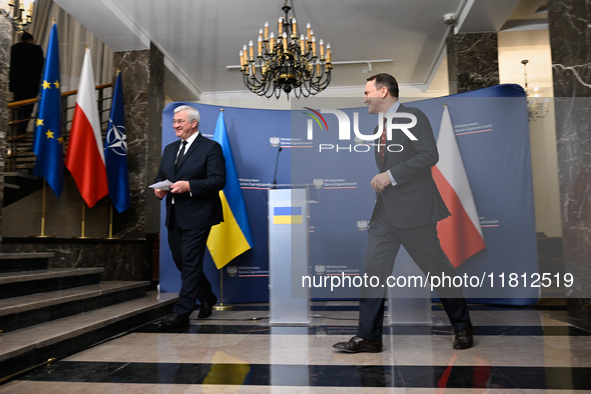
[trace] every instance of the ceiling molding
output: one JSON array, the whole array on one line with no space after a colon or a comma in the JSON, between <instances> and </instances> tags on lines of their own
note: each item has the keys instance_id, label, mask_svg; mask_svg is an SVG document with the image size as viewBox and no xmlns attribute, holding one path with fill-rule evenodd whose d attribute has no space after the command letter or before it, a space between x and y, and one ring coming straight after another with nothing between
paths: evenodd
<instances>
[{"instance_id":1,"label":"ceiling molding","mask_svg":"<svg viewBox=\"0 0 591 394\"><path fill-rule=\"evenodd\" d=\"M100 0L118 19L125 26L149 48L151 44L155 45L164 55L164 64L176 77L181 82L185 85L187 90L189 90L198 100L202 93L202 92L198 85L192 81L190 77L185 72L160 45L152 39L152 38L134 19L116 0Z\"/></svg>"},{"instance_id":2,"label":"ceiling molding","mask_svg":"<svg viewBox=\"0 0 591 394\"><path fill-rule=\"evenodd\" d=\"M151 38L149 36L141 26L139 26L127 12L126 10L122 8L118 2L113 0L100 0L126 28L131 32L148 48L150 47Z\"/></svg>"}]
</instances>

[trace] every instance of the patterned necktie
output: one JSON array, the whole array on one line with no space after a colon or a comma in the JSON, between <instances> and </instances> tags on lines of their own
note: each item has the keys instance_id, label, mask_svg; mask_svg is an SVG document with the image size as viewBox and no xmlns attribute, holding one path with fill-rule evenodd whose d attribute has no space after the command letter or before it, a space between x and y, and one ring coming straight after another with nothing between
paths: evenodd
<instances>
[{"instance_id":1,"label":"patterned necktie","mask_svg":"<svg viewBox=\"0 0 591 394\"><path fill-rule=\"evenodd\" d=\"M386 118L384 118L383 121L383 129L379 142L380 154L380 158L383 163L384 160L384 152L386 148L386 140L387 136L386 131Z\"/></svg>"},{"instance_id":2,"label":"patterned necktie","mask_svg":"<svg viewBox=\"0 0 591 394\"><path fill-rule=\"evenodd\" d=\"M175 163L175 170L178 169L179 166L185 153L186 146L188 142L186 141L182 141L182 147L178 155L177 156Z\"/></svg>"}]
</instances>

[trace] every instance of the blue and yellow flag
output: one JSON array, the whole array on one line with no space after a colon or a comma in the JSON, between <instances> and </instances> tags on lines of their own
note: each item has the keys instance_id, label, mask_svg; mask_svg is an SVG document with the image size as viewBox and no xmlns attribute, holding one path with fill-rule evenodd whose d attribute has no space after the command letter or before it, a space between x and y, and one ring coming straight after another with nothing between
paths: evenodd
<instances>
[{"instance_id":1,"label":"blue and yellow flag","mask_svg":"<svg viewBox=\"0 0 591 394\"><path fill-rule=\"evenodd\" d=\"M112 104L104 147L105 155L105 162L107 175L109 194L113 204L119 214L131 206L127 159L127 141L124 114L122 83L121 73L118 73L115 85Z\"/></svg>"},{"instance_id":2,"label":"blue and yellow flag","mask_svg":"<svg viewBox=\"0 0 591 394\"><path fill-rule=\"evenodd\" d=\"M37 157L33 174L36 176L45 177L47 182L59 198L64 186L63 141L61 115L61 101L60 76L57 25L53 24L50 36L46 59L44 64L43 79L40 88L40 96L33 143L33 151Z\"/></svg>"},{"instance_id":3,"label":"blue and yellow flag","mask_svg":"<svg viewBox=\"0 0 591 394\"><path fill-rule=\"evenodd\" d=\"M207 243L208 248L216 266L220 269L236 257L252 247L253 242L243 197L238 178L229 141L226 130L223 111L221 111L218 118L213 139L221 145L226 164L226 185L220 193L223 208L224 222L212 227Z\"/></svg>"},{"instance_id":4,"label":"blue and yellow flag","mask_svg":"<svg viewBox=\"0 0 591 394\"><path fill-rule=\"evenodd\" d=\"M302 207L275 207L273 213L273 224L302 224L303 222Z\"/></svg>"}]
</instances>

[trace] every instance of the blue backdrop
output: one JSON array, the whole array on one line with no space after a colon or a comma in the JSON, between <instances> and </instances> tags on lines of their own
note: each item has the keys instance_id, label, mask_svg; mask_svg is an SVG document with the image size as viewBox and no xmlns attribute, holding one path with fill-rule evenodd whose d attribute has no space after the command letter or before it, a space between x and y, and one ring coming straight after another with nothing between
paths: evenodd
<instances>
[{"instance_id":1,"label":"blue backdrop","mask_svg":"<svg viewBox=\"0 0 591 394\"><path fill-rule=\"evenodd\" d=\"M351 140L338 139L339 123L335 115L321 110L345 108L351 100L306 100L307 109L294 106L292 110L264 110L224 107L226 125L248 213L254 240L253 248L223 267L224 302L268 302L267 190L272 185L277 154L280 146L277 180L279 184L310 184L310 275L329 275L343 272L348 275L362 274L362 263L367 240L367 226L376 197L369 184L376 171L373 150L355 137L352 130L356 112L359 130L364 134L372 134L378 117L369 115L365 107L343 109L351 123ZM538 298L539 288L532 286L538 269L526 99L522 88L516 85L502 85L468 93L412 102L404 105L421 108L428 117L437 138L444 104L448 105L458 142L479 214L487 249L469 259L457 269L457 274L485 278L483 286L464 288L465 295L473 301L510 304L531 304ZM200 131L207 137L212 137L220 107L200 104L177 102L166 107L163 114L163 147L176 139L170 125L175 107L186 104L195 106L201 113ZM179 274L172 261L166 240L167 232L162 218L160 282L162 291L177 292L180 286ZM340 289L312 288L313 298L357 298L359 289ZM204 269L219 296L220 273L207 255ZM511 273L519 276L517 281L509 282ZM327 123L314 113L310 109L317 111Z\"/></svg>"}]
</instances>

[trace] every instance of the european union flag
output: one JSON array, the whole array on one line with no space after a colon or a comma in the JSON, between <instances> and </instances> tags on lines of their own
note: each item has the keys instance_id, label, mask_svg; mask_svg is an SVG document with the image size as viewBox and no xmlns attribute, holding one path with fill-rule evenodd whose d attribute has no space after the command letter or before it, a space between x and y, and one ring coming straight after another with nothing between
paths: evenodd
<instances>
[{"instance_id":1,"label":"european union flag","mask_svg":"<svg viewBox=\"0 0 591 394\"><path fill-rule=\"evenodd\" d=\"M127 209L131 205L130 196L127 162L127 141L125 125L121 73L119 73L116 81L113 98L107 133L104 146L107 177L108 181L109 194L113 204L119 213Z\"/></svg>"},{"instance_id":2,"label":"european union flag","mask_svg":"<svg viewBox=\"0 0 591 394\"><path fill-rule=\"evenodd\" d=\"M44 177L59 199L64 186L63 163L63 138L62 134L60 77L58 42L57 27L55 23L52 28L44 67L42 83L40 87L41 95L39 103L33 142L33 151L37 157L32 175Z\"/></svg>"}]
</instances>

